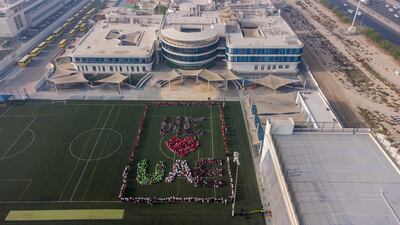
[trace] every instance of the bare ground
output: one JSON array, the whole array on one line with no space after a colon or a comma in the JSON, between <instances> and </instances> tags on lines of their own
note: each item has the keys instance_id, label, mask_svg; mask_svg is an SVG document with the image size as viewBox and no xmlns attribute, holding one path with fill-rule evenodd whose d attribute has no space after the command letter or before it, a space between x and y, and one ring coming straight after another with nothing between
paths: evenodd
<instances>
[{"instance_id":1,"label":"bare ground","mask_svg":"<svg viewBox=\"0 0 400 225\"><path fill-rule=\"evenodd\" d=\"M400 115L400 79L394 76L393 71L400 63L394 59L381 49L362 35L350 36L345 34L348 25L342 22L328 9L323 6L318 0L294 1L283 1L273 1L276 6L283 8L282 15L288 22L306 46L304 56L321 88L344 124L349 127L356 121L364 121L376 131L386 134L389 138L398 143L400 142L400 123L393 118Z\"/></svg>"}]
</instances>

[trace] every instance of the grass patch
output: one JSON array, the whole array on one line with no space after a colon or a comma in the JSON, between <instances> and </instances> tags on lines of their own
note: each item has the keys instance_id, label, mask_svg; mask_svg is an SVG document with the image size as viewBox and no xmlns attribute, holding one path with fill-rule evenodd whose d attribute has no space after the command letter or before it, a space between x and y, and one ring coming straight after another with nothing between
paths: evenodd
<instances>
[{"instance_id":1,"label":"grass patch","mask_svg":"<svg viewBox=\"0 0 400 225\"><path fill-rule=\"evenodd\" d=\"M396 59L400 60L400 45L395 44L385 39L377 32L371 28L363 28L361 31L364 35L374 42L381 48L387 51L390 55Z\"/></svg>"},{"instance_id":2,"label":"grass patch","mask_svg":"<svg viewBox=\"0 0 400 225\"><path fill-rule=\"evenodd\" d=\"M19 183L15 182L7 183L8 188L2 188L0 199L0 217L5 218L10 210L38 210L47 209L51 210L70 209L106 209L119 208L125 210L124 218L119 221L113 221L112 224L217 224L266 224L262 214L253 214L247 217L237 216L231 218L231 205L217 204L194 204L134 205L121 203L117 199L121 183L121 174L126 164L137 130L138 121L144 109L144 102L112 101L71 101L66 104L32 101L30 102L15 102L8 108L0 110L0 149L0 179L25 179ZM249 211L262 208L247 137L239 102L228 102L225 107L225 116L229 131L229 139L230 151L239 151L241 160L239 174L236 210ZM159 136L158 115L202 114L210 111L192 107L167 109L156 106L151 112L152 120L145 124L147 129L143 137L143 147L137 151L144 157L161 157L156 151L153 134ZM13 154L21 150L29 135L20 135L28 132L27 128L35 133L35 140L26 150L15 156L7 158L11 146ZM169 191L160 186L158 191L153 189L138 191L132 193L165 193ZM193 194L195 189L185 186L183 179L179 193ZM205 142L202 154L209 154L210 148L206 148L210 137L205 136L203 141ZM62 224L99 224L89 221L70 221ZM220 148L218 140L214 140L216 155ZM169 190L175 192L177 187L173 185ZM29 222L16 222L13 224L29 224ZM200 195L204 192L200 190L196 194ZM217 194L224 194L223 190Z\"/></svg>"}]
</instances>

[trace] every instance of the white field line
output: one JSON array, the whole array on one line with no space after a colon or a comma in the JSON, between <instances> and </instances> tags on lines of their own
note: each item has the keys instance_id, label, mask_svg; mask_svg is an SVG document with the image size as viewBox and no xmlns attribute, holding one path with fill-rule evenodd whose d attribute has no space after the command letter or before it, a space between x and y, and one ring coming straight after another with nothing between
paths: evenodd
<instances>
[{"instance_id":1,"label":"white field line","mask_svg":"<svg viewBox=\"0 0 400 225\"><path fill-rule=\"evenodd\" d=\"M98 161L96 161L95 167L89 179L87 186L86 186L84 194L81 200L83 200L86 195L88 190L89 190L90 185L94 175L99 163L99 159ZM100 157L103 154L105 145L106 145L110 137L111 133L111 131L108 135L106 140L103 145L102 150L100 153ZM112 130L119 116L121 109L120 107L118 111L118 112L112 124L111 128Z\"/></svg>"},{"instance_id":2,"label":"white field line","mask_svg":"<svg viewBox=\"0 0 400 225\"><path fill-rule=\"evenodd\" d=\"M17 202L20 202L26 192L30 186L33 180L31 179L0 179L0 183L3 182L28 182L28 183L25 188L23 192L21 193L20 197L19 197Z\"/></svg>"},{"instance_id":3,"label":"white field line","mask_svg":"<svg viewBox=\"0 0 400 225\"><path fill-rule=\"evenodd\" d=\"M65 184L63 189L60 195L58 200L60 200L62 197L69 183L72 178L73 174L74 174L77 167L77 166L80 162L81 161L77 160L75 165L68 179L66 184ZM95 127L97 127L98 122L99 124L100 119L102 116L106 107L104 107L95 124ZM84 153L84 151L92 136L92 134L91 134L84 147L82 148L84 149L81 154L80 156L82 156Z\"/></svg>"},{"instance_id":4,"label":"white field line","mask_svg":"<svg viewBox=\"0 0 400 225\"><path fill-rule=\"evenodd\" d=\"M4 117L8 111L12 108L12 105L10 106L0 115L0 119Z\"/></svg>"},{"instance_id":5,"label":"white field line","mask_svg":"<svg viewBox=\"0 0 400 225\"><path fill-rule=\"evenodd\" d=\"M22 193L18 200L19 201L21 201L27 191L31 185L32 181L32 179L29 179L29 183L28 184Z\"/></svg>"},{"instance_id":6,"label":"white field line","mask_svg":"<svg viewBox=\"0 0 400 225\"><path fill-rule=\"evenodd\" d=\"M0 201L0 204L58 204L56 203L60 204L79 203L122 203L119 201Z\"/></svg>"},{"instance_id":7,"label":"white field line","mask_svg":"<svg viewBox=\"0 0 400 225\"><path fill-rule=\"evenodd\" d=\"M210 126L211 134L211 145L212 155L212 159L214 159L214 140L213 127L214 129L213 124L213 116L212 109L213 109L211 105L210 108L210 124L211 128ZM216 188L214 187L213 189L214 197L216 197Z\"/></svg>"},{"instance_id":8,"label":"white field line","mask_svg":"<svg viewBox=\"0 0 400 225\"><path fill-rule=\"evenodd\" d=\"M24 129L9 147L5 153L4 153L0 159L0 162L3 161L3 160L7 155L14 145L15 145L25 132L35 120L38 117L34 117Z\"/></svg>"},{"instance_id":9,"label":"white field line","mask_svg":"<svg viewBox=\"0 0 400 225\"><path fill-rule=\"evenodd\" d=\"M107 123L114 108L114 105L112 105L112 107L110 111L104 124L103 125L102 129L91 152L88 159L89 159L86 163L84 168L79 179L77 184L74 190L70 199L71 202L73 198L81 181L90 161L90 159L92 156L94 152L102 134Z\"/></svg>"}]
</instances>

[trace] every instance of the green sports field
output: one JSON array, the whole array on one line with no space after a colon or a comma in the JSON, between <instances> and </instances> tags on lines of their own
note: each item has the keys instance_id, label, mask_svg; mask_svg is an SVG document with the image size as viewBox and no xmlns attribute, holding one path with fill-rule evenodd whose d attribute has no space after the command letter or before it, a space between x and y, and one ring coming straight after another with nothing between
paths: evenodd
<instances>
[{"instance_id":1,"label":"green sports field","mask_svg":"<svg viewBox=\"0 0 400 225\"><path fill-rule=\"evenodd\" d=\"M57 221L57 224L204 224L264 224L262 215L258 215L230 217L230 205L216 204L133 205L119 202L117 198L121 184L121 174L127 162L137 130L137 125L145 106L145 102L97 101L76 101L67 103L33 102L17 102L6 108L0 108L0 224L31 224L27 222L4 222L9 210L84 209L125 209L123 220L104 221ZM159 160L166 161L166 174L170 169L175 156L165 148L159 132L163 116L168 115L173 121L176 116L200 116L208 118L201 122L201 127L209 132L200 139L200 149L187 156L191 167L193 160L200 158L225 158L220 127L218 108L205 106L150 106L145 121L139 147L136 152L134 166L141 159L148 159L152 164ZM261 205L248 143L239 103L226 103L225 116L228 127L230 151L240 151L241 164L238 183L237 211L260 209ZM141 186L131 179L132 186L131 191L132 196L189 196L208 197L229 195L229 188L228 184L221 188L195 188L184 179L177 179L173 184L161 183L150 186ZM48 221L40 224L54 224L55 222Z\"/></svg>"}]
</instances>

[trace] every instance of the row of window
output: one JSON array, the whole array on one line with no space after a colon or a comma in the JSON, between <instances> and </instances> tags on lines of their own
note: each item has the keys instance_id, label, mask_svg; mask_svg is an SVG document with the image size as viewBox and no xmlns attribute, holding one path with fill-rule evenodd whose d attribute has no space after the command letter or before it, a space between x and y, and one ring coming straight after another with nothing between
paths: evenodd
<instances>
[{"instance_id":1,"label":"row of window","mask_svg":"<svg viewBox=\"0 0 400 225\"><path fill-rule=\"evenodd\" d=\"M254 70L275 70L280 69L278 70L285 69L289 69L290 65L286 64L286 65L279 64L281 65L254 65Z\"/></svg>"},{"instance_id":2,"label":"row of window","mask_svg":"<svg viewBox=\"0 0 400 225\"><path fill-rule=\"evenodd\" d=\"M147 71L145 66L103 66L78 66L78 70L80 71L87 72L110 72L145 72Z\"/></svg>"},{"instance_id":3,"label":"row of window","mask_svg":"<svg viewBox=\"0 0 400 225\"><path fill-rule=\"evenodd\" d=\"M303 50L303 48L231 48L227 47L225 51L231 54L273 54L277 55L282 54L280 55L289 54L302 54Z\"/></svg>"},{"instance_id":4,"label":"row of window","mask_svg":"<svg viewBox=\"0 0 400 225\"><path fill-rule=\"evenodd\" d=\"M206 47L196 48L183 48L172 46L167 43L162 41L161 44L163 48L172 52L183 54L200 54L209 52L214 50L217 49L218 45L218 42Z\"/></svg>"},{"instance_id":5,"label":"row of window","mask_svg":"<svg viewBox=\"0 0 400 225\"><path fill-rule=\"evenodd\" d=\"M227 55L226 57L227 61L232 62L300 62L301 58L300 56L229 56Z\"/></svg>"},{"instance_id":6,"label":"row of window","mask_svg":"<svg viewBox=\"0 0 400 225\"><path fill-rule=\"evenodd\" d=\"M208 60L216 57L217 55L217 51L207 54L198 56L186 56L176 55L171 53L164 50L163 51L163 55L168 58L174 60L184 62L199 62Z\"/></svg>"},{"instance_id":7,"label":"row of window","mask_svg":"<svg viewBox=\"0 0 400 225\"><path fill-rule=\"evenodd\" d=\"M144 58L100 58L80 57L76 57L72 60L74 60L74 62L83 63L107 63L114 64L112 63L127 64L135 64L133 63L140 64L145 64L152 63L154 59L154 54L152 57Z\"/></svg>"}]
</instances>

